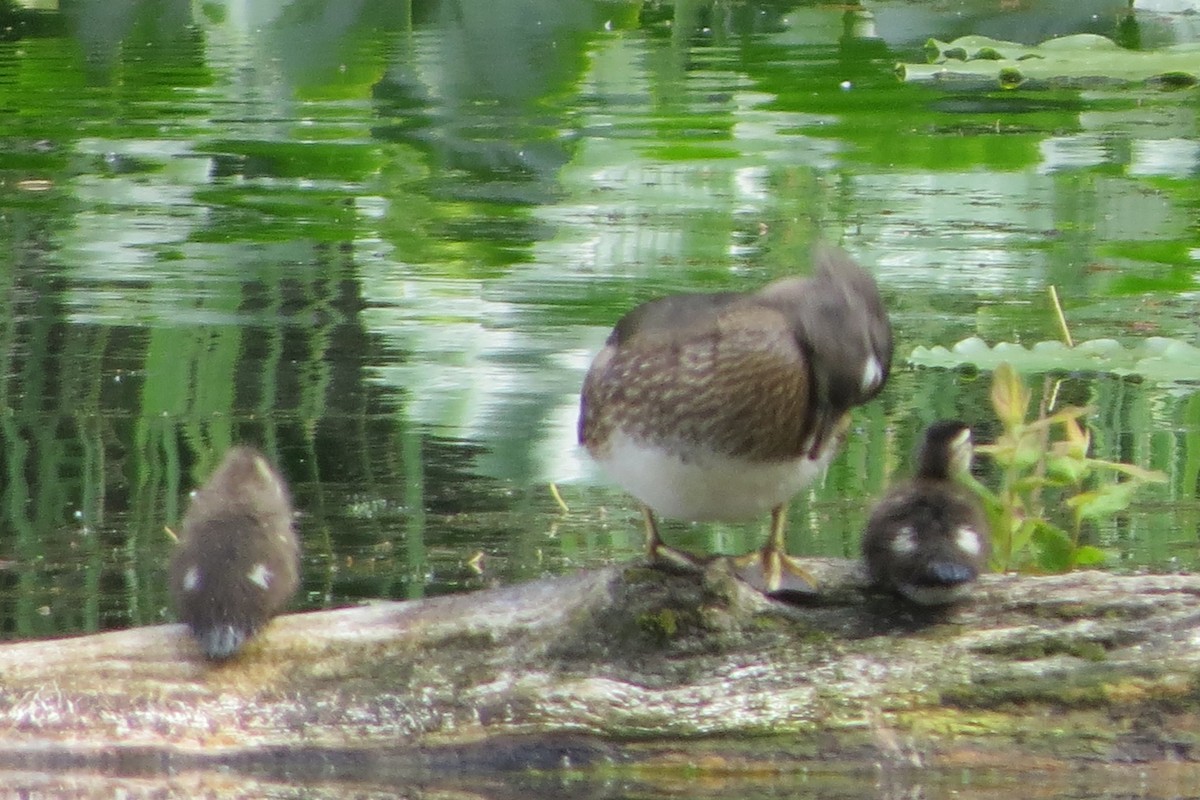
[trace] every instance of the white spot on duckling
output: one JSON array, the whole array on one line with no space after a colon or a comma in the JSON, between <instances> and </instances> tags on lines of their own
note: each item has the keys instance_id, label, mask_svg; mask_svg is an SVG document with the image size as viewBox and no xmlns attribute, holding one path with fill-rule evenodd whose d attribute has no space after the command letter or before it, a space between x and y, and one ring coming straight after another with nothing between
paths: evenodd
<instances>
[{"instance_id":1,"label":"white spot on duckling","mask_svg":"<svg viewBox=\"0 0 1200 800\"><path fill-rule=\"evenodd\" d=\"M982 550L982 541L980 536L977 531L969 527L959 527L955 535L955 540L956 544L960 550L972 557L978 557Z\"/></svg>"},{"instance_id":2,"label":"white spot on duckling","mask_svg":"<svg viewBox=\"0 0 1200 800\"><path fill-rule=\"evenodd\" d=\"M272 576L270 569L264 563L257 563L247 575L247 579L252 583L258 586L265 591L269 589Z\"/></svg>"},{"instance_id":3,"label":"white spot on duckling","mask_svg":"<svg viewBox=\"0 0 1200 800\"><path fill-rule=\"evenodd\" d=\"M915 529L911 526L906 525L899 530L891 543L891 548L894 554L898 556L905 556L910 554L917 549L917 538Z\"/></svg>"},{"instance_id":4,"label":"white spot on duckling","mask_svg":"<svg viewBox=\"0 0 1200 800\"><path fill-rule=\"evenodd\" d=\"M186 571L183 582L183 589L190 592L198 589L200 585L201 575L199 567L194 564Z\"/></svg>"}]
</instances>

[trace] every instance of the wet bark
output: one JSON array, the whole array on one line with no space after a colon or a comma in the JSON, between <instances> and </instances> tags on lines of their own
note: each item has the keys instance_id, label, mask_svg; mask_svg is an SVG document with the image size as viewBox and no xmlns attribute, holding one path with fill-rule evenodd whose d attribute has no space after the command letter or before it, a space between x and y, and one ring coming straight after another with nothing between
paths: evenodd
<instances>
[{"instance_id":1,"label":"wet bark","mask_svg":"<svg viewBox=\"0 0 1200 800\"><path fill-rule=\"evenodd\" d=\"M877 770L1107 766L1150 761L1186 765L1200 760L1200 577L1082 573L1053 577L987 576L970 602L932 614L865 591L856 565L838 561L817 564L826 588L818 601L792 606L762 598L733 579L720 562L701 575L672 574L635 563L474 594L281 616L240 659L216 667L204 661L181 625L0 646L0 768L10 781L30 770L134 781L153 776L222 774L250 795L263 790L257 781L304 781L307 787L356 783L434 787L465 780L573 774L636 775L640 781L687 771L750 775L830 765ZM566 796L587 796L577 781Z\"/></svg>"}]
</instances>

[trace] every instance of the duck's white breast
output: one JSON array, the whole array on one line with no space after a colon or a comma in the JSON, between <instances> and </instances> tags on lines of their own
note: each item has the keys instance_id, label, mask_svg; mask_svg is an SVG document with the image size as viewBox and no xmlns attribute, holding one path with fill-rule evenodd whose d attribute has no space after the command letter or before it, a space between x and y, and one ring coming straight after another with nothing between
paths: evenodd
<instances>
[{"instance_id":1,"label":"duck's white breast","mask_svg":"<svg viewBox=\"0 0 1200 800\"><path fill-rule=\"evenodd\" d=\"M691 521L742 521L756 517L789 500L824 469L836 449L828 446L817 460L799 458L787 460L763 462L698 451L680 454L648 445L618 430L613 432L604 448L592 454L614 481L660 516Z\"/></svg>"}]
</instances>

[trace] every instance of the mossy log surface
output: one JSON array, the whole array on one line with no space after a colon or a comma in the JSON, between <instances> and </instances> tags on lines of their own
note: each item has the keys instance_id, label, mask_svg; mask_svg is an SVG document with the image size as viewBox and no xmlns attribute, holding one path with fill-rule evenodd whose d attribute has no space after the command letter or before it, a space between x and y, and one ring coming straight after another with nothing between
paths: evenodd
<instances>
[{"instance_id":1,"label":"mossy log surface","mask_svg":"<svg viewBox=\"0 0 1200 800\"><path fill-rule=\"evenodd\" d=\"M766 599L743 587L719 561L702 576L668 573L636 563L472 594L279 617L240 658L217 667L203 661L183 626L172 625L0 647L0 771L8 775L71 769L138 777L222 770L223 774L340 780L349 776L436 782L438 775L589 773L652 775L674 769L739 775L832 763L869 768L1040 768L1156 762L1188 765L1200 759L1200 579L1193 576L1118 576L1091 571L1053 577L987 576L970 602L941 613L919 613L891 598L864 593L860 571L852 562L830 561L815 565L825 589L819 601L794 607Z\"/></svg>"}]
</instances>

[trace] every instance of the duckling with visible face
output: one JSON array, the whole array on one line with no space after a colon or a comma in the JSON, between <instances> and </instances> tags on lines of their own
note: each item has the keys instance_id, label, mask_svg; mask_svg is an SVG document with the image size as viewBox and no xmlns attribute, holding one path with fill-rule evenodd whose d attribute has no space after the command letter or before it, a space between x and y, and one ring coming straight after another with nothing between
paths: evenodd
<instances>
[{"instance_id":1,"label":"duckling with visible face","mask_svg":"<svg viewBox=\"0 0 1200 800\"><path fill-rule=\"evenodd\" d=\"M699 559L665 545L659 534L654 515L693 521L742 521L770 511L771 531L762 551L736 560L738 575L763 592L811 594L816 590L816 579L785 552L785 507L792 497L821 473L839 448L849 409L876 397L888 378L892 352L891 327L874 279L842 250L823 246L815 251L813 276L782 278L756 291L672 295L642 304L621 318L589 369L582 388L578 439L617 483L642 503L648 556L654 562L696 567Z\"/></svg>"},{"instance_id":2,"label":"duckling with visible face","mask_svg":"<svg viewBox=\"0 0 1200 800\"><path fill-rule=\"evenodd\" d=\"M205 655L214 661L232 657L275 615L285 607L299 584L300 547L293 525L293 511L284 481L268 461L251 447L239 446L232 448L206 483L194 493L183 521L180 539L170 563L170 589L179 619L188 625Z\"/></svg>"},{"instance_id":3,"label":"duckling with visible face","mask_svg":"<svg viewBox=\"0 0 1200 800\"><path fill-rule=\"evenodd\" d=\"M916 455L916 472L912 479L893 487L872 510L862 542L862 551L872 584L892 590L920 605L945 605L963 599L980 573L985 571L991 549L988 521L976 496L954 480L969 471L973 453L970 427L959 421L939 421L929 426Z\"/></svg>"}]
</instances>

